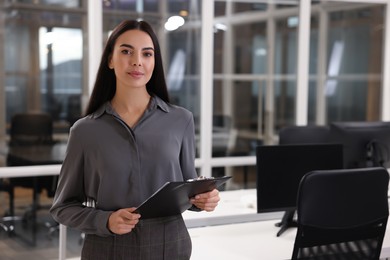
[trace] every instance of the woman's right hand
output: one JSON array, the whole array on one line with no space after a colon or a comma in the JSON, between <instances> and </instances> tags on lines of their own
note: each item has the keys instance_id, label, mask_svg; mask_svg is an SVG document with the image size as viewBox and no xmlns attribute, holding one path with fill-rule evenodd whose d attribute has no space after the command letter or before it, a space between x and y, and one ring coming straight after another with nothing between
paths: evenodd
<instances>
[{"instance_id":1,"label":"woman's right hand","mask_svg":"<svg viewBox=\"0 0 390 260\"><path fill-rule=\"evenodd\" d=\"M109 218L108 223L108 227L109 229L112 233L120 235L125 234L131 232L135 225L139 222L140 214L134 213L133 213L136 208L132 207L134 208L130 208L120 209L112 213Z\"/></svg>"}]
</instances>

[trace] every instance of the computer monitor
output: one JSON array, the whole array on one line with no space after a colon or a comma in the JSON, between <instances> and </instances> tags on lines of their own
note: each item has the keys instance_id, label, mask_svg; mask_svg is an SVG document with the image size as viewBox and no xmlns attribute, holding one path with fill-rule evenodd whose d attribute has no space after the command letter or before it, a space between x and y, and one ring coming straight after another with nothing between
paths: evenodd
<instances>
[{"instance_id":1,"label":"computer monitor","mask_svg":"<svg viewBox=\"0 0 390 260\"><path fill-rule=\"evenodd\" d=\"M330 124L330 133L332 141L343 145L344 168L358 168L376 166L382 166L386 168L390 168L390 122L375 121L377 122L334 122Z\"/></svg>"},{"instance_id":2,"label":"computer monitor","mask_svg":"<svg viewBox=\"0 0 390 260\"><path fill-rule=\"evenodd\" d=\"M281 222L276 224L281 228L277 235L282 234L289 226L295 226L295 222L293 218L296 207L297 192L301 178L308 172L315 170L343 169L343 153L341 144L294 144L282 145L256 146L257 172L257 213L282 211L286 212Z\"/></svg>"}]
</instances>

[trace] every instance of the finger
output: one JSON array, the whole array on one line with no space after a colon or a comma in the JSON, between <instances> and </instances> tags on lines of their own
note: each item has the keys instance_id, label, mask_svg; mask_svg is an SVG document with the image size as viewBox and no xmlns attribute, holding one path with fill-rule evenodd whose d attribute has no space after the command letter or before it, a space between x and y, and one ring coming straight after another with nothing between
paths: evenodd
<instances>
[{"instance_id":1,"label":"finger","mask_svg":"<svg viewBox=\"0 0 390 260\"><path fill-rule=\"evenodd\" d=\"M141 215L136 213L131 213L130 215L126 216L126 219L129 220L136 220L138 221L140 219Z\"/></svg>"},{"instance_id":2,"label":"finger","mask_svg":"<svg viewBox=\"0 0 390 260\"><path fill-rule=\"evenodd\" d=\"M142 216L141 215L137 213L133 213L136 208L125 208L127 209L123 209L121 216L124 218L129 220L138 219Z\"/></svg>"},{"instance_id":3,"label":"finger","mask_svg":"<svg viewBox=\"0 0 390 260\"><path fill-rule=\"evenodd\" d=\"M207 211L215 211L213 210L217 207L218 203L219 202L214 202L210 203L206 203L204 206L204 210Z\"/></svg>"},{"instance_id":4,"label":"finger","mask_svg":"<svg viewBox=\"0 0 390 260\"><path fill-rule=\"evenodd\" d=\"M213 189L213 190L208 192L202 193L197 195L196 197L198 196L200 198L213 198L211 197L219 196L219 190L217 189Z\"/></svg>"},{"instance_id":5,"label":"finger","mask_svg":"<svg viewBox=\"0 0 390 260\"><path fill-rule=\"evenodd\" d=\"M109 218L108 222L108 226L109 230L116 234L124 234L132 231L132 230L138 222L138 219L129 220L124 217L128 214L132 214L124 210L119 210L117 211L112 213Z\"/></svg>"},{"instance_id":6,"label":"finger","mask_svg":"<svg viewBox=\"0 0 390 260\"><path fill-rule=\"evenodd\" d=\"M219 203L195 203L194 205L199 208L206 211L214 211L218 204Z\"/></svg>"},{"instance_id":7,"label":"finger","mask_svg":"<svg viewBox=\"0 0 390 260\"><path fill-rule=\"evenodd\" d=\"M124 225L118 225L118 227L117 225L114 233L117 234L125 234L131 232L134 228L136 226Z\"/></svg>"},{"instance_id":8,"label":"finger","mask_svg":"<svg viewBox=\"0 0 390 260\"><path fill-rule=\"evenodd\" d=\"M214 202L218 202L220 201L219 192L211 192L213 193L208 193L200 194L196 196L190 200L192 204L197 203L201 203Z\"/></svg>"}]
</instances>

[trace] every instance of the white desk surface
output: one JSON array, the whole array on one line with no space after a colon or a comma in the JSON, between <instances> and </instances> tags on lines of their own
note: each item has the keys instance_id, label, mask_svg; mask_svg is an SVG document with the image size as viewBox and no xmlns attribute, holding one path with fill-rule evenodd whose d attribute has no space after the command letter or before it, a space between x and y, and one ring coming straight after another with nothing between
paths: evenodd
<instances>
[{"instance_id":1,"label":"white desk surface","mask_svg":"<svg viewBox=\"0 0 390 260\"><path fill-rule=\"evenodd\" d=\"M288 228L281 236L277 237L276 234L280 229L274 225L283 217L283 212L257 214L256 201L256 189L244 190L228 191L220 193L221 200L218 206L214 212L195 212L187 211L182 214L189 229L189 232L192 239L192 255L191 260L256 260L260 259L271 260L280 260L291 259L292 252L296 233L296 228ZM390 224L388 227L383 244L381 258L390 257ZM75 258L71 260L77 260L80 258Z\"/></svg>"},{"instance_id":2,"label":"white desk surface","mask_svg":"<svg viewBox=\"0 0 390 260\"><path fill-rule=\"evenodd\" d=\"M221 201L214 212L193 212L187 211L183 215L189 229L192 240L193 248L191 260L217 260L221 259L228 260L255 260L259 259L276 260L290 259L291 257L296 233L296 228L290 228L284 232L281 236L277 237L276 234L280 229L274 225L281 219L283 213L264 214L256 214L256 190L239 190L235 191L221 192ZM389 224L384 240L381 258L390 257L390 226ZM225 217L229 220L233 220L234 224L226 224ZM240 215L245 223L239 223ZM257 216L257 220L253 217L251 221L251 215ZM207 226L207 223L211 223L215 226ZM219 220L222 224L216 225Z\"/></svg>"}]
</instances>

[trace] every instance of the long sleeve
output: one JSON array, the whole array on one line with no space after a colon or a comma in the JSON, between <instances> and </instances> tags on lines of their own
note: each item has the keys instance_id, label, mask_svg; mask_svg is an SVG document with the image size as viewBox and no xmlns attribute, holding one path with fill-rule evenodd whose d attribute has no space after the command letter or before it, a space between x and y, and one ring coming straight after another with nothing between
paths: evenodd
<instances>
[{"instance_id":1,"label":"long sleeve","mask_svg":"<svg viewBox=\"0 0 390 260\"><path fill-rule=\"evenodd\" d=\"M197 175L194 164L196 148L195 139L195 134L194 121L192 116L191 116L188 121L187 127L186 128L184 132L181 150L180 153L180 162L183 174L184 181L185 180L195 178Z\"/></svg>"},{"instance_id":2,"label":"long sleeve","mask_svg":"<svg viewBox=\"0 0 390 260\"><path fill-rule=\"evenodd\" d=\"M84 160L82 142L77 136L74 131L71 131L69 138L67 149L67 154L62 166L59 178L58 186L50 212L56 221L67 226L78 229L86 233L92 233L105 236L111 234L107 227L107 222L111 211L104 211L91 207L87 207L85 204L87 200L84 188L84 181L86 181L84 173Z\"/></svg>"}]
</instances>

